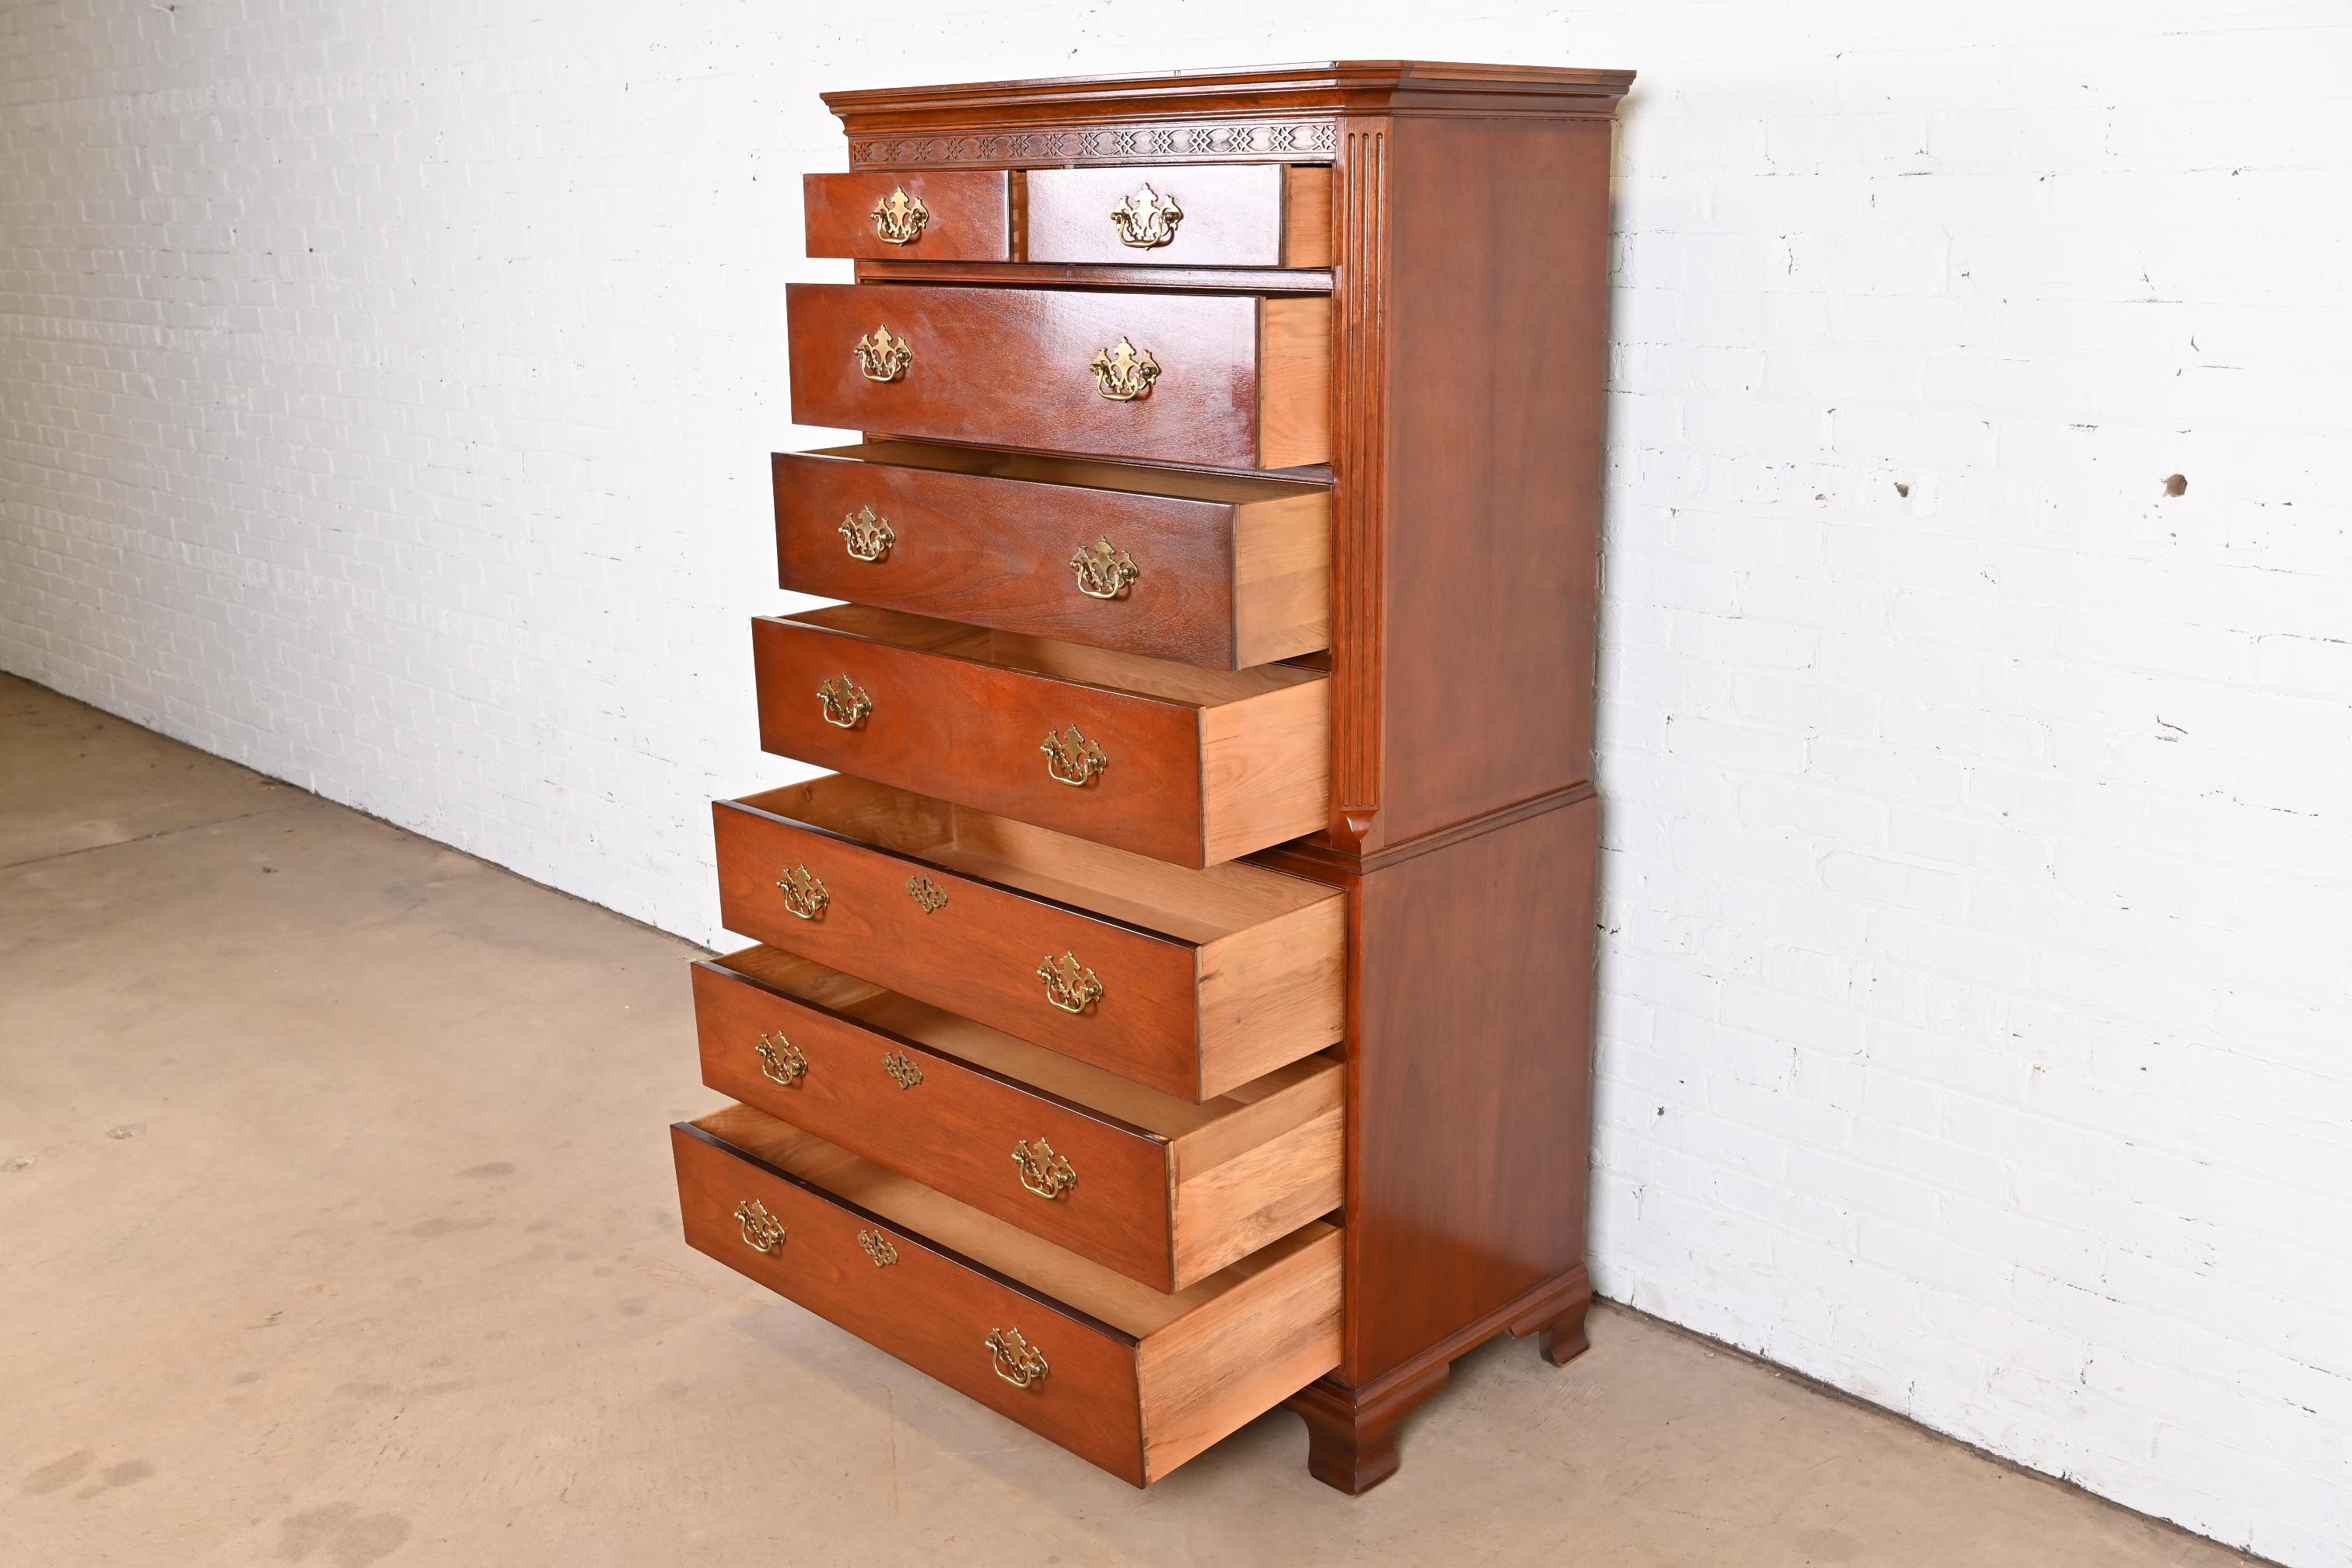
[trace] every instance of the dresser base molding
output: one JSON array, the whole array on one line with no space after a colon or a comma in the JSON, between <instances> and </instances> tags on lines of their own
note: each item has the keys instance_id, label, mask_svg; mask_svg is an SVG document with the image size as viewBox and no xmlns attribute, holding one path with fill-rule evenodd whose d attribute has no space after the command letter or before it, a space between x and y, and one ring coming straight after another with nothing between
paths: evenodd
<instances>
[{"instance_id":1,"label":"dresser base molding","mask_svg":"<svg viewBox=\"0 0 2352 1568\"><path fill-rule=\"evenodd\" d=\"M1580 1265L1526 1293L1361 1388L1350 1388L1327 1376L1293 1395L1285 1405L1302 1415L1308 1434L1308 1468L1313 1478L1349 1495L1359 1495L1392 1476L1401 1465L1396 1432L1404 1416L1444 1385L1454 1359L1505 1331L1517 1338L1539 1335L1539 1353L1557 1367L1589 1349L1585 1321L1592 1294L1587 1268Z\"/></svg>"}]
</instances>

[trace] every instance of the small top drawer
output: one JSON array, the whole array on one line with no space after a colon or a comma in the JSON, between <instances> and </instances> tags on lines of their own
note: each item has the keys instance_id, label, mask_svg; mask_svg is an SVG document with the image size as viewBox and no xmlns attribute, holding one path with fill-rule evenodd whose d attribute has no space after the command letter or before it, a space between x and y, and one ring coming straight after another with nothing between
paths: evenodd
<instances>
[{"instance_id":1,"label":"small top drawer","mask_svg":"<svg viewBox=\"0 0 2352 1568\"><path fill-rule=\"evenodd\" d=\"M1001 262L1017 259L1011 214L1017 172L984 171L803 174L806 245L810 257Z\"/></svg>"},{"instance_id":2,"label":"small top drawer","mask_svg":"<svg viewBox=\"0 0 2352 1568\"><path fill-rule=\"evenodd\" d=\"M1317 268L1331 266L1332 182L1328 165L1235 164L812 174L803 176L808 254L857 259Z\"/></svg>"}]
</instances>

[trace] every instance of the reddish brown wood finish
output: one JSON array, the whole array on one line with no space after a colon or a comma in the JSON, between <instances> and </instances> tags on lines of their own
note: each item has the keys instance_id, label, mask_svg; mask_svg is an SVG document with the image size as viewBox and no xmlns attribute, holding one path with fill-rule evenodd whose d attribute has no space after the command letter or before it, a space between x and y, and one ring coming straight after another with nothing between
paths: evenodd
<instances>
[{"instance_id":1,"label":"reddish brown wood finish","mask_svg":"<svg viewBox=\"0 0 2352 1568\"><path fill-rule=\"evenodd\" d=\"M1610 130L1605 124L1416 120L1395 121L1387 130L1379 349L1360 367L1368 383L1349 387L1382 421L1384 524L1374 553L1355 564L1385 587L1373 633L1377 693L1340 679L1348 724L1376 697L1381 763L1365 850L1399 844L1590 778L1602 395L1605 371ZM1434 518L1460 519L1463 527L1426 526Z\"/></svg>"},{"instance_id":2,"label":"reddish brown wood finish","mask_svg":"<svg viewBox=\"0 0 2352 1568\"><path fill-rule=\"evenodd\" d=\"M1196 1103L1332 1043L1339 1032L1338 999L1321 989L1339 936L1328 931L1279 977L1263 975L1242 1006L1261 1013L1245 1055L1204 1047L1221 1044L1220 1009L1204 1000L1205 953L1234 951L1234 941L1209 921L1161 917L1178 931L1155 930L1097 910L1144 911L1118 888L1090 879L1119 874L1069 866L1035 879L1059 896L1020 890L1004 881L1018 869L987 854L957 849L948 807L845 779L826 779L713 805L721 921L728 929L980 1021ZM1041 963L1066 952L1097 973L1103 997L1076 1015L1053 1005L1036 972ZM877 847L868 800L894 795L893 808L938 817L908 826L902 841L943 846L928 857ZM830 900L814 919L796 917L777 880L801 866L823 881ZM1287 911L1268 913L1266 930L1330 904L1294 880ZM927 911L907 885L922 875L948 895L942 906ZM1232 968L1245 973L1262 967L1235 954ZM986 868L960 872L951 860Z\"/></svg>"},{"instance_id":3,"label":"reddish brown wood finish","mask_svg":"<svg viewBox=\"0 0 2352 1568\"><path fill-rule=\"evenodd\" d=\"M1282 306L1302 326L1320 310L1328 334L1328 307L1310 297L1274 300L1251 296L885 285L793 284L786 289L792 411L798 423L935 439L1258 469L1320 463L1328 458L1328 361L1307 342L1276 341L1270 309ZM1161 372L1146 396L1120 403L1100 394L1090 363L1123 339L1152 354ZM853 347L879 329L906 342L913 357L901 379L885 384L866 378Z\"/></svg>"},{"instance_id":4,"label":"reddish brown wood finish","mask_svg":"<svg viewBox=\"0 0 2352 1568\"><path fill-rule=\"evenodd\" d=\"M1393 1471L1401 1417L1441 1385L1453 1357L1495 1333L1534 1335L1555 1362L1582 1348L1595 805L1590 785L1591 625L1602 388L1609 121L1631 73L1399 62L1345 63L1141 79L985 84L835 95L856 168L1048 166L1084 169L1331 162L1334 180L1329 426L1323 448L1333 470L1329 795L1325 837L1257 858L1344 889L1349 898L1347 1307L1341 1366L1294 1401L1308 1420L1312 1473L1355 1491ZM1099 411L1054 411L1034 427L984 418L945 438L1238 467L1206 416L1152 447L1099 447ZM860 274L1011 281L1008 263L861 262ZM1102 269L1056 262L1039 279L1152 287L1149 265ZM917 433L844 396L851 427Z\"/></svg>"},{"instance_id":5,"label":"reddish brown wood finish","mask_svg":"<svg viewBox=\"0 0 2352 1568\"><path fill-rule=\"evenodd\" d=\"M860 261L855 270L861 283L917 282L1006 283L1026 288L1063 285L1093 289L1129 287L1165 289L1266 294L1328 294L1333 289L1333 275L1328 268L1261 268L1042 263L984 263L933 262L906 258Z\"/></svg>"},{"instance_id":6,"label":"reddish brown wood finish","mask_svg":"<svg viewBox=\"0 0 2352 1568\"><path fill-rule=\"evenodd\" d=\"M1139 1487L1157 1478L1328 1368L1336 1357L1340 1287L1338 1238L1328 1225L1310 1224L1178 1295L1154 1293L755 1111L735 1105L671 1131L688 1243ZM1002 1330L1015 1330L1045 1363L1019 1385L1001 1375L988 1342Z\"/></svg>"},{"instance_id":7,"label":"reddish brown wood finish","mask_svg":"<svg viewBox=\"0 0 2352 1568\"><path fill-rule=\"evenodd\" d=\"M929 1001L1173 1093L1197 1089L1196 944L952 873L930 861L891 854L743 802L719 802L713 805L722 924L734 931ZM1062 1012L1049 1003L1035 971L1042 961L1068 951L1106 978L1106 998L1082 1016ZM796 919L775 882L783 872L803 864L825 884L831 902L815 920ZM917 874L928 876L949 893L947 907L927 915L909 895L906 883Z\"/></svg>"},{"instance_id":8,"label":"reddish brown wood finish","mask_svg":"<svg viewBox=\"0 0 2352 1568\"><path fill-rule=\"evenodd\" d=\"M1328 159L1335 149L1334 120L1342 113L1609 121L1634 77L1631 71L1512 65L1397 60L1353 60L1179 73L1156 77L1108 76L869 89L822 95L848 132L850 162L856 168L950 166L1037 161L1076 165Z\"/></svg>"},{"instance_id":9,"label":"reddish brown wood finish","mask_svg":"<svg viewBox=\"0 0 2352 1568\"><path fill-rule=\"evenodd\" d=\"M1328 642L1328 503L1323 488L890 441L773 457L780 584L793 591L1223 669L1312 652ZM1114 599L1082 593L1070 560L1100 539L1129 553L1141 575ZM1295 558L1302 583L1244 581L1243 552L1254 538L1267 536ZM853 557L840 528L865 508L888 523L895 541L879 561Z\"/></svg>"},{"instance_id":10,"label":"reddish brown wood finish","mask_svg":"<svg viewBox=\"0 0 2352 1568\"><path fill-rule=\"evenodd\" d=\"M977 170L803 175L807 250L811 257L944 261L1009 261L1016 256L1013 240L1013 175L1003 170ZM921 202L929 216L913 239L902 246L883 240L873 214L877 206L900 191Z\"/></svg>"},{"instance_id":11,"label":"reddish brown wood finish","mask_svg":"<svg viewBox=\"0 0 2352 1568\"><path fill-rule=\"evenodd\" d=\"M1168 1165L1165 1141L883 1031L713 963L696 964L693 983L705 1085L778 1117L1128 1275L1170 1291ZM1043 1138L1084 1173L1080 1186L1063 1198L1047 1201L1024 1192L1010 1155L1015 1141ZM763 1075L753 1040L785 1036L809 1064L798 1082L787 1088ZM923 1076L904 1089L883 1067L893 1051L902 1054ZM1130 1222L1156 1207L1160 1222L1157 1235Z\"/></svg>"},{"instance_id":12,"label":"reddish brown wood finish","mask_svg":"<svg viewBox=\"0 0 2352 1568\"><path fill-rule=\"evenodd\" d=\"M753 648L763 750L904 788L942 795L967 805L1185 866L1206 866L1309 830L1322 817L1328 728L1321 719L1321 677L1288 668L1224 676L1238 688L1229 703L1197 701L1050 673L1051 647L1010 647L956 625L854 605L754 621ZM1109 759L1099 774L1078 785L1056 779L1045 742L1074 726ZM1263 758L1244 773L1218 766L1215 737L1233 726L1251 727L1254 709L1263 708ZM838 677L870 696L872 711L847 729L829 719L819 689ZM1241 837L1219 826L1225 809L1246 810L1255 831Z\"/></svg>"},{"instance_id":13,"label":"reddish brown wood finish","mask_svg":"<svg viewBox=\"0 0 2352 1568\"><path fill-rule=\"evenodd\" d=\"M1298 1136L1330 1097L1309 1080L1337 1077L1339 1067L1318 1057L1261 1081L1248 1099L1200 1107L1160 1106L1128 1084L1108 1085L1104 1099L1150 1113L1188 1144L1184 1162L1170 1134L954 1054L928 1038L988 1047L987 1030L838 973L761 948L694 965L693 987L705 1085L1161 1291L1182 1289L1278 1235L1252 1231L1255 1240L1177 1258L1178 1201L1199 1202L1192 1184L1214 1177L1184 1168L1204 1152L1243 1162L1251 1203L1291 1216L1284 1231L1338 1206L1338 1141ZM1017 1143L1047 1146L1075 1172L1074 1184L1055 1196L1024 1186L1012 1153ZM1026 1070L1082 1089L1090 1074L998 1036L998 1055L1045 1058ZM883 1064L894 1052L921 1076L904 1085Z\"/></svg>"},{"instance_id":14,"label":"reddish brown wood finish","mask_svg":"<svg viewBox=\"0 0 2352 1568\"><path fill-rule=\"evenodd\" d=\"M688 1244L1136 1486L1142 1484L1134 1339L1103 1322L1076 1313L841 1201L688 1123L672 1127L673 1148ZM998 1377L982 1345L992 1330L1010 1326L1051 1350L1050 1375L1033 1388L1017 1388ZM746 1245L735 1211L746 1200L758 1200L786 1229L786 1239L772 1257ZM858 1244L861 1230L887 1235L898 1259L886 1270L877 1268Z\"/></svg>"},{"instance_id":15,"label":"reddish brown wood finish","mask_svg":"<svg viewBox=\"0 0 2352 1568\"><path fill-rule=\"evenodd\" d=\"M1352 889L1349 1210L1347 1230L1352 1307L1341 1382L1362 1387L1545 1282L1582 1266L1587 1182L1598 804L1588 792L1556 808L1339 879ZM1274 855L1265 859L1302 872L1330 864L1306 855ZM1430 1058L1431 1040L1447 1042L1440 1061Z\"/></svg>"},{"instance_id":16,"label":"reddish brown wood finish","mask_svg":"<svg viewBox=\"0 0 2352 1568\"><path fill-rule=\"evenodd\" d=\"M1444 1386L1454 1358L1504 1332L1521 1338L1539 1333L1541 1354L1558 1366L1587 1348L1583 1324L1592 1293L1582 1264L1468 1323L1446 1338L1365 1384L1351 1387L1334 1376L1318 1380L1285 1403L1306 1421L1309 1441L1308 1469L1318 1480L1354 1496L1394 1475L1399 1464L1398 1429L1402 1418Z\"/></svg>"},{"instance_id":17,"label":"reddish brown wood finish","mask_svg":"<svg viewBox=\"0 0 2352 1568\"><path fill-rule=\"evenodd\" d=\"M1400 1467L1397 1429L1403 1417L1444 1384L1450 1373L1450 1361L1441 1360L1409 1369L1409 1374L1388 1380L1376 1391L1351 1390L1324 1378L1286 1402L1306 1420L1309 1440L1308 1468L1316 1479L1350 1495L1358 1495L1392 1476Z\"/></svg>"},{"instance_id":18,"label":"reddish brown wood finish","mask_svg":"<svg viewBox=\"0 0 2352 1568\"><path fill-rule=\"evenodd\" d=\"M1331 206L1328 169L1269 163L1135 169L1043 168L1027 174L1026 260L1078 264L1322 268L1330 264ZM1166 244L1148 247L1128 247L1110 218L1112 209L1148 184L1155 195L1178 202L1181 215Z\"/></svg>"}]
</instances>

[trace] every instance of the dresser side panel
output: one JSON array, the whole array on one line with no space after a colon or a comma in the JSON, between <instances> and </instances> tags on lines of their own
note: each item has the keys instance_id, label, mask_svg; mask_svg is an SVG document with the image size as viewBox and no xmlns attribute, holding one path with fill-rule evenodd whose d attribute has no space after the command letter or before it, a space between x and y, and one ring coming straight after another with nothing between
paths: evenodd
<instances>
[{"instance_id":1,"label":"dresser side panel","mask_svg":"<svg viewBox=\"0 0 2352 1568\"><path fill-rule=\"evenodd\" d=\"M1598 802L1590 797L1363 874L1359 885L1358 1015L1351 1062L1348 1237L1349 1333L1341 1381L1360 1388L1582 1261L1588 1187Z\"/></svg>"},{"instance_id":2,"label":"dresser side panel","mask_svg":"<svg viewBox=\"0 0 2352 1568\"><path fill-rule=\"evenodd\" d=\"M1397 119L1389 134L1382 353L1370 367L1381 384L1347 391L1385 400L1381 763L1377 843L1391 846L1587 780L1590 772L1607 318L1610 133L1607 123Z\"/></svg>"}]
</instances>

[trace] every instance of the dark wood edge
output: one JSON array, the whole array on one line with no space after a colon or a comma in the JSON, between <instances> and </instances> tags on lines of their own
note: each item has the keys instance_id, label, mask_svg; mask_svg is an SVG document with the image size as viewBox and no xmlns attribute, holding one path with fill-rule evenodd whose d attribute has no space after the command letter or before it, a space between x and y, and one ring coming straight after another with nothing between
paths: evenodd
<instances>
[{"instance_id":1,"label":"dark wood edge","mask_svg":"<svg viewBox=\"0 0 2352 1568\"><path fill-rule=\"evenodd\" d=\"M793 626L805 630L930 658L948 660L1012 674L1061 687L1090 690L1138 703L1192 713L1197 721L1213 705L1158 697L1120 687L973 658L950 650L906 647L864 632L825 626L802 618L806 615L824 613L819 610L787 615L753 616L754 626L764 623ZM958 626L964 630L987 629L909 612L890 611L912 618Z\"/></svg>"},{"instance_id":2,"label":"dark wood edge","mask_svg":"<svg viewBox=\"0 0 2352 1568\"><path fill-rule=\"evenodd\" d=\"M1028 1099L1043 1101L1124 1135L1154 1143L1165 1149L1173 1142L1161 1134L960 1057L955 1054L792 993L731 966L729 961L739 953L693 961L691 967L713 973L842 1025L1018 1091ZM877 984L875 988L889 994L914 1001ZM725 1093L716 1085L706 1086Z\"/></svg>"},{"instance_id":3,"label":"dark wood edge","mask_svg":"<svg viewBox=\"0 0 2352 1568\"><path fill-rule=\"evenodd\" d=\"M876 1214L689 1121L671 1123L672 1131L695 1139L771 1176L806 1192L836 1209L863 1219L920 1249L1020 1294L1076 1323L1133 1349L1141 1342L1135 1336L998 1270L934 1241L882 1215Z\"/></svg>"},{"instance_id":4,"label":"dark wood edge","mask_svg":"<svg viewBox=\"0 0 2352 1568\"><path fill-rule=\"evenodd\" d=\"M761 816L867 853L894 859L973 885L982 887L1191 952L1197 970L1201 943L1074 904L872 843L845 833L751 805L743 798L713 801L714 809L724 807Z\"/></svg>"},{"instance_id":5,"label":"dark wood edge","mask_svg":"<svg viewBox=\"0 0 2352 1568\"><path fill-rule=\"evenodd\" d=\"M1289 106L1361 107L1386 95L1557 99L1569 105L1594 100L1612 102L1627 91L1635 77L1630 70L1392 59L1311 62L1247 68L839 90L820 95L829 110L847 123L878 114L1053 106L1066 109L1106 103L1126 108L1210 104L1235 99L1250 109Z\"/></svg>"},{"instance_id":6,"label":"dark wood edge","mask_svg":"<svg viewBox=\"0 0 2352 1568\"><path fill-rule=\"evenodd\" d=\"M1139 488L1129 490L1066 480L979 473L899 461L887 454L869 455L858 449L865 447L893 447L1028 455L1020 449L899 436L877 436L862 442L790 452L772 452L772 468L785 460L817 460L844 467L887 468L910 474L943 474L996 484L1028 486L1079 491L1095 496L1148 496L1156 500L1186 506L1232 510L1292 499L1297 494L1329 489L1328 470L1233 470L1066 453L1036 454L1067 461L1121 468L1139 475ZM1151 488L1148 479L1156 470L1197 474L1246 483L1262 484L1284 492L1255 499L1232 501L1171 494ZM1301 479L1290 477L1302 472L1311 477Z\"/></svg>"},{"instance_id":7,"label":"dark wood edge","mask_svg":"<svg viewBox=\"0 0 2352 1568\"><path fill-rule=\"evenodd\" d=\"M1588 1267L1581 1263L1536 1286L1365 1384L1350 1388L1331 1375L1320 1380L1360 1408L1378 1405L1426 1376L1433 1368L1449 1364L1462 1354L1506 1332L1524 1338L1592 1296Z\"/></svg>"},{"instance_id":8,"label":"dark wood edge","mask_svg":"<svg viewBox=\"0 0 2352 1568\"><path fill-rule=\"evenodd\" d=\"M1361 856L1333 846L1325 836L1302 839L1244 858L1251 863L1285 870L1312 867L1328 873L1354 875L1375 870L1593 797L1597 792L1594 783L1587 781L1488 812L1483 815ZM1294 874L1311 875L1302 868Z\"/></svg>"},{"instance_id":9,"label":"dark wood edge","mask_svg":"<svg viewBox=\"0 0 2352 1568\"><path fill-rule=\"evenodd\" d=\"M1067 287L1118 288L1132 291L1225 291L1289 294L1323 294L1334 287L1330 268L1276 269L1255 268L1149 267L1109 264L958 262L910 260L859 261L856 276L859 282L919 281Z\"/></svg>"}]
</instances>

